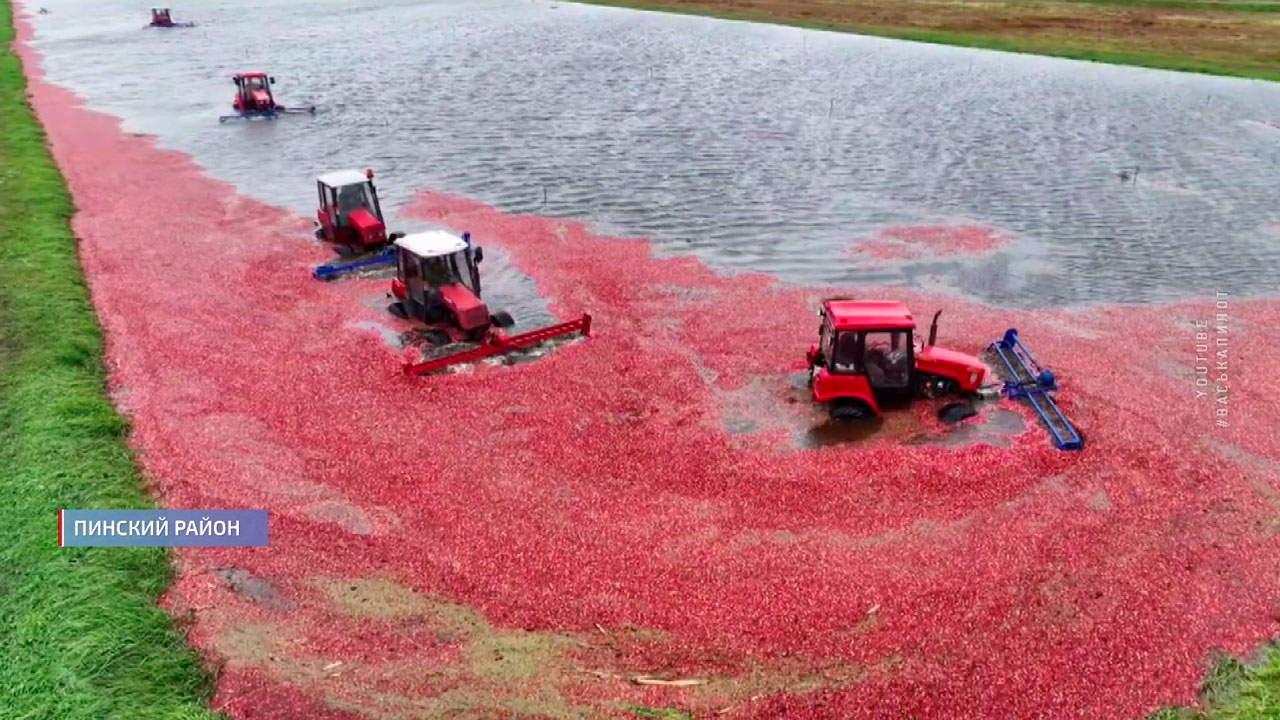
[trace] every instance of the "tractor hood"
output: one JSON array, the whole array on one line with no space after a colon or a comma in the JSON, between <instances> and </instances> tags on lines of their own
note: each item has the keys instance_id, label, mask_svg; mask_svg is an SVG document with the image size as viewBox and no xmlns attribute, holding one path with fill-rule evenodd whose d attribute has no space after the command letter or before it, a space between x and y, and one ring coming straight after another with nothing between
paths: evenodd
<instances>
[{"instance_id":1,"label":"tractor hood","mask_svg":"<svg viewBox=\"0 0 1280 720\"><path fill-rule=\"evenodd\" d=\"M970 355L933 346L926 346L916 354L917 368L921 371L954 379L965 390L972 390L981 385L987 375L988 367L978 358Z\"/></svg>"},{"instance_id":2,"label":"tractor hood","mask_svg":"<svg viewBox=\"0 0 1280 720\"><path fill-rule=\"evenodd\" d=\"M263 109L271 107L272 103L269 95L265 89L255 89L251 91L251 96L254 103L258 108Z\"/></svg>"},{"instance_id":3,"label":"tractor hood","mask_svg":"<svg viewBox=\"0 0 1280 720\"><path fill-rule=\"evenodd\" d=\"M460 284L455 283L441 287L439 291L442 303L455 315L459 328L465 331L470 331L485 328L491 323L487 306L470 289Z\"/></svg>"},{"instance_id":4,"label":"tractor hood","mask_svg":"<svg viewBox=\"0 0 1280 720\"><path fill-rule=\"evenodd\" d=\"M368 209L362 207L350 212L348 216L352 228L357 232L363 244L376 244L385 241L385 226Z\"/></svg>"}]
</instances>

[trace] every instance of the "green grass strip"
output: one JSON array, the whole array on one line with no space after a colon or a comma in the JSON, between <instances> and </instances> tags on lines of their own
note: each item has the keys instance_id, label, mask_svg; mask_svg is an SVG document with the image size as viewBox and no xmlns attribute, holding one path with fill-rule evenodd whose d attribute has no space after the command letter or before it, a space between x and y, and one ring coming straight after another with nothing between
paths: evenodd
<instances>
[{"instance_id":1,"label":"green grass strip","mask_svg":"<svg viewBox=\"0 0 1280 720\"><path fill-rule=\"evenodd\" d=\"M74 208L62 178L47 150L44 133L26 102L23 70L11 47L14 39L11 4L0 1L0 287L0 717L6 720L209 719L211 681L167 614L155 606L171 579L168 553L164 548L58 548L57 510L80 508L113 509L152 507L124 439L127 426L106 397L100 331L79 266L76 241L68 222Z\"/></svg>"},{"instance_id":2,"label":"green grass strip","mask_svg":"<svg viewBox=\"0 0 1280 720\"><path fill-rule=\"evenodd\" d=\"M953 31L871 26L806 20L750 11L722 11L689 5L671 0L667 2L638 0L565 0L578 3L780 25L817 30L842 32L910 41L1056 57L1117 65L1274 81L1280 81L1280 57L1201 59L1163 53L1119 50L1099 44L1096 48L1067 46L1053 37L1005 37ZM1280 20L1280 3L1272 9ZM1104 40L1121 43L1123 38L1111 37ZM1102 3L1108 0L1085 0Z\"/></svg>"},{"instance_id":3,"label":"green grass strip","mask_svg":"<svg viewBox=\"0 0 1280 720\"><path fill-rule=\"evenodd\" d=\"M1161 9L1170 9L1215 12L1220 13L1234 12L1249 13L1280 13L1280 1L1274 2L1212 2L1204 0L1035 0L1036 2L1057 3L1061 2L1104 6Z\"/></svg>"},{"instance_id":4,"label":"green grass strip","mask_svg":"<svg viewBox=\"0 0 1280 720\"><path fill-rule=\"evenodd\" d=\"M1151 715L1148 720L1274 720L1280 717L1280 646L1272 644L1264 647L1252 662L1247 663L1235 657L1225 656L1219 658L1206 678L1201 691L1203 703L1208 709L1204 711L1176 708L1165 709Z\"/></svg>"}]
</instances>

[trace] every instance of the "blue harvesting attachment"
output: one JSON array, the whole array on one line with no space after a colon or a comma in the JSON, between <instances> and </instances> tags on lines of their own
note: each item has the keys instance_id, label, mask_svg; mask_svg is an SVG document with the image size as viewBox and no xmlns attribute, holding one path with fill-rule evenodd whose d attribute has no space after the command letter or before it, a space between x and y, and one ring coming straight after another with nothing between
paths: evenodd
<instances>
[{"instance_id":1,"label":"blue harvesting attachment","mask_svg":"<svg viewBox=\"0 0 1280 720\"><path fill-rule=\"evenodd\" d=\"M1052 371L1040 367L1026 347L1021 342L1015 329L1007 329L1003 339L990 343L990 348L999 356L1008 372L1013 379L1004 383L1002 390L1009 399L1023 398L1027 400L1049 430L1059 450L1082 450L1083 442L1078 432L1062 412L1049 393L1059 389Z\"/></svg>"},{"instance_id":2,"label":"blue harvesting attachment","mask_svg":"<svg viewBox=\"0 0 1280 720\"><path fill-rule=\"evenodd\" d=\"M264 110L249 110L241 111L231 115L219 116L219 122L223 123L232 120L274 119L283 115L308 114L315 115L317 110L314 106L303 108L289 108L282 106Z\"/></svg>"},{"instance_id":3,"label":"blue harvesting attachment","mask_svg":"<svg viewBox=\"0 0 1280 720\"><path fill-rule=\"evenodd\" d=\"M352 262L342 263L328 263L316 267L313 271L313 277L318 280L330 280L347 273L362 269L395 263L395 248L389 245L376 256Z\"/></svg>"}]
</instances>

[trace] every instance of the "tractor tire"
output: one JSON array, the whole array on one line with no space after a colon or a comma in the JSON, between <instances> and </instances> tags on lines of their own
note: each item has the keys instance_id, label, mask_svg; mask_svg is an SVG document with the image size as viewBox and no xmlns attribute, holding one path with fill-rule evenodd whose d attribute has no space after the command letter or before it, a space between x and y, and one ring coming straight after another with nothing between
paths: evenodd
<instances>
[{"instance_id":1,"label":"tractor tire","mask_svg":"<svg viewBox=\"0 0 1280 720\"><path fill-rule=\"evenodd\" d=\"M323 228L317 228L314 234L315 238L320 241L326 241L325 233Z\"/></svg>"},{"instance_id":2,"label":"tractor tire","mask_svg":"<svg viewBox=\"0 0 1280 720\"><path fill-rule=\"evenodd\" d=\"M393 315L401 319L409 319L409 313L404 302L395 302L388 306L388 311Z\"/></svg>"},{"instance_id":3,"label":"tractor tire","mask_svg":"<svg viewBox=\"0 0 1280 720\"><path fill-rule=\"evenodd\" d=\"M969 402L958 402L947 404L938 411L938 419L947 424L955 424L977 415L977 411Z\"/></svg>"},{"instance_id":4,"label":"tractor tire","mask_svg":"<svg viewBox=\"0 0 1280 720\"><path fill-rule=\"evenodd\" d=\"M839 422L855 422L869 419L873 414L871 409L865 402L858 400L844 399L832 402L829 408L829 413L831 420Z\"/></svg>"},{"instance_id":5,"label":"tractor tire","mask_svg":"<svg viewBox=\"0 0 1280 720\"><path fill-rule=\"evenodd\" d=\"M499 328L504 329L513 326L515 322L512 316L507 311L499 311L491 315L491 323Z\"/></svg>"}]
</instances>

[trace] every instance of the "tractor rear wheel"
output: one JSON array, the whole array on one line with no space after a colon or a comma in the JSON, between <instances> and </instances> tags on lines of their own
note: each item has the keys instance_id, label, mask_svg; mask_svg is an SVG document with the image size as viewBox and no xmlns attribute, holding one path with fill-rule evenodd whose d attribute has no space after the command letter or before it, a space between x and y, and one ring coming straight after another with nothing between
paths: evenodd
<instances>
[{"instance_id":1,"label":"tractor rear wheel","mask_svg":"<svg viewBox=\"0 0 1280 720\"><path fill-rule=\"evenodd\" d=\"M499 311L491 315L491 323L499 328L504 329L513 326L515 322L512 316L507 311Z\"/></svg>"},{"instance_id":2,"label":"tractor rear wheel","mask_svg":"<svg viewBox=\"0 0 1280 720\"><path fill-rule=\"evenodd\" d=\"M870 418L873 414L871 409L864 401L846 398L838 400L832 402L829 408L829 414L832 420L843 422L859 421Z\"/></svg>"}]
</instances>

